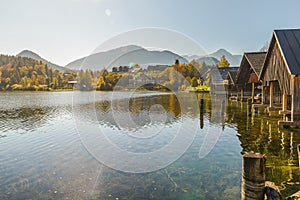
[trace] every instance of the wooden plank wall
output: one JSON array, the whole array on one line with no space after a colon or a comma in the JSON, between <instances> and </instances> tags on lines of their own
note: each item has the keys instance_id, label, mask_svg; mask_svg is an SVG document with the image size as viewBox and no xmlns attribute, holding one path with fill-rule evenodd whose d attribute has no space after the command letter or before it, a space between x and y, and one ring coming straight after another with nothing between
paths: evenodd
<instances>
[{"instance_id":1,"label":"wooden plank wall","mask_svg":"<svg viewBox=\"0 0 300 200\"><path fill-rule=\"evenodd\" d=\"M294 92L292 99L292 121L300 121L300 78L299 76L295 76L292 78L292 82L294 82L292 88Z\"/></svg>"},{"instance_id":2,"label":"wooden plank wall","mask_svg":"<svg viewBox=\"0 0 300 200\"><path fill-rule=\"evenodd\" d=\"M291 86L291 76L286 66L282 55L281 54L279 47L277 43L276 42L273 49L272 49L270 57L268 61L267 66L264 77L263 78L263 83L264 87L269 85L269 81L278 80L280 89L282 94L288 94L292 95Z\"/></svg>"}]
</instances>

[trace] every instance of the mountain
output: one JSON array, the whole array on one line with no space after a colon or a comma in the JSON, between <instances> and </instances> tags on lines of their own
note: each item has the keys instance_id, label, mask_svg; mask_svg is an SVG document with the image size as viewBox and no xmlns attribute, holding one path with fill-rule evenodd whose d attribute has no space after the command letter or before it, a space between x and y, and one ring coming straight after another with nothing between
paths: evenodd
<instances>
[{"instance_id":1,"label":"mountain","mask_svg":"<svg viewBox=\"0 0 300 200\"><path fill-rule=\"evenodd\" d=\"M115 66L129 65L138 64L142 67L146 67L149 65L154 65L158 64L163 65L170 65L174 63L177 58L180 63L189 63L186 59L170 51L164 50L166 51L151 51L138 46L132 45L121 47L103 52L96 53L89 56L81 58L70 63L65 67L72 69L78 69L82 66L85 68L96 70L105 68L110 69Z\"/></svg>"},{"instance_id":2,"label":"mountain","mask_svg":"<svg viewBox=\"0 0 300 200\"><path fill-rule=\"evenodd\" d=\"M183 55L182 57L189 61L189 62L193 60L197 60L197 59L201 58L201 56L195 55Z\"/></svg>"},{"instance_id":3,"label":"mountain","mask_svg":"<svg viewBox=\"0 0 300 200\"><path fill-rule=\"evenodd\" d=\"M58 71L65 72L67 69L66 68L55 64L43 58L37 54L29 50L24 50L18 54L17 55L17 56L30 58L40 61L44 62L50 67L55 70L60 70Z\"/></svg>"},{"instance_id":4,"label":"mountain","mask_svg":"<svg viewBox=\"0 0 300 200\"><path fill-rule=\"evenodd\" d=\"M217 65L219 61L219 60L214 57L210 56L203 56L205 57L201 57L197 59L196 58L196 62L198 62L200 64L206 63L204 64L212 66L214 65Z\"/></svg>"},{"instance_id":5,"label":"mountain","mask_svg":"<svg viewBox=\"0 0 300 200\"><path fill-rule=\"evenodd\" d=\"M242 55L234 55L227 51L228 50L222 49L220 49L215 52L209 55L219 60L223 54L226 58L229 62L231 67L232 66L239 66L242 58Z\"/></svg>"}]
</instances>

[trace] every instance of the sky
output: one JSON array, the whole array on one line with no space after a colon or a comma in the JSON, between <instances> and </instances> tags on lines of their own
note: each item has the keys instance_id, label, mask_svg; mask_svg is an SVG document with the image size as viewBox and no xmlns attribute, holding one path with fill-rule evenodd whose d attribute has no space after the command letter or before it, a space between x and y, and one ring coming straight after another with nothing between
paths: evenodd
<instances>
[{"instance_id":1,"label":"sky","mask_svg":"<svg viewBox=\"0 0 300 200\"><path fill-rule=\"evenodd\" d=\"M152 27L176 32L189 38L201 46L207 53L211 53L220 48L224 48L234 54L242 54L246 52L257 51L270 40L273 29L300 28L300 0L253 0L249 1L241 0L0 0L0 54L15 55L21 51L27 49L34 51L44 58L54 63L64 66L74 60L90 54L102 44L112 40L117 36L134 30ZM194 52L186 52L190 55Z\"/></svg>"}]
</instances>

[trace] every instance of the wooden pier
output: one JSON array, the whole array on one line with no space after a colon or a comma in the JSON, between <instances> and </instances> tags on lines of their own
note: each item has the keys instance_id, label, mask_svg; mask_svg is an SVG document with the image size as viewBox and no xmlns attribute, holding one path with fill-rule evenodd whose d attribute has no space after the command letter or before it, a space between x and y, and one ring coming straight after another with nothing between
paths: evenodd
<instances>
[{"instance_id":1,"label":"wooden pier","mask_svg":"<svg viewBox=\"0 0 300 200\"><path fill-rule=\"evenodd\" d=\"M299 67L300 60L300 43L298 39L300 38L300 29L294 29L292 30L276 30L274 31L264 63L259 79L262 81L263 87L262 100L264 104L269 104L269 110L273 112L272 108L276 106L276 112L278 108L280 113L284 119L278 122L279 125L288 126L300 126L300 65ZM290 44L296 44L294 45L288 45Z\"/></svg>"}]
</instances>

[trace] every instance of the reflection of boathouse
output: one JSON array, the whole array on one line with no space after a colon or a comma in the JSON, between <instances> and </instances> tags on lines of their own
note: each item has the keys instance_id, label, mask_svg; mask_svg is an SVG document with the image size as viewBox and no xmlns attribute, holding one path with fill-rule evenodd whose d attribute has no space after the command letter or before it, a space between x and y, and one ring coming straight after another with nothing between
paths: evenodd
<instances>
[{"instance_id":1,"label":"reflection of boathouse","mask_svg":"<svg viewBox=\"0 0 300 200\"><path fill-rule=\"evenodd\" d=\"M283 118L286 120L279 122L279 124L286 125L300 125L300 55L300 29L296 29L294 30L275 30L272 37L260 77L263 87L263 96L262 100L264 104L268 104L269 110L280 110L280 113L291 118Z\"/></svg>"},{"instance_id":2,"label":"reflection of boathouse","mask_svg":"<svg viewBox=\"0 0 300 200\"><path fill-rule=\"evenodd\" d=\"M227 79L228 73L232 72L236 72L238 69L238 67L224 67L222 68L215 68L211 70L211 93L214 94L220 94L224 95L228 93L227 88L228 90L228 83Z\"/></svg>"}]
</instances>

